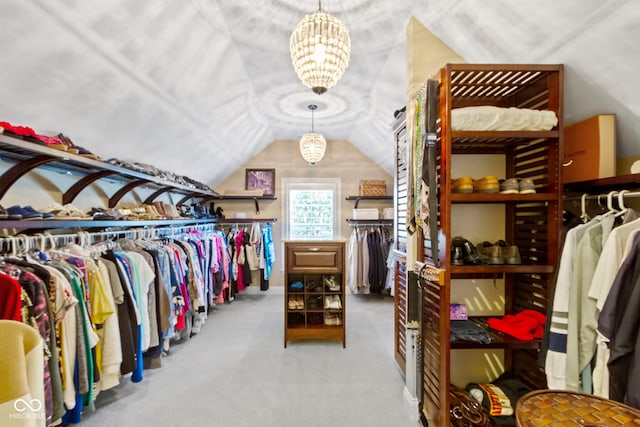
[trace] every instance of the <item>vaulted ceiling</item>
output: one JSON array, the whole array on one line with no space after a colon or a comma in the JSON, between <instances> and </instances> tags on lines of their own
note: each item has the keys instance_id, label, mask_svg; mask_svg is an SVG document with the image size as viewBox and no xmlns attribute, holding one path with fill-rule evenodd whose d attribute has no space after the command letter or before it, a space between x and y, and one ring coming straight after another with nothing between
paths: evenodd
<instances>
[{"instance_id":1,"label":"vaulted ceiling","mask_svg":"<svg viewBox=\"0 0 640 427\"><path fill-rule=\"evenodd\" d=\"M486 0L324 0L322 8L345 22L352 38L351 64L342 79L326 94L316 95L302 85L293 71L289 56L289 37L296 23L319 6L315 0L160 0L138 1L116 0L0 0L0 120L32 127L42 134L63 132L75 142L105 159L112 157L151 164L214 186L275 140L296 140L310 129L309 103L317 104L316 129L328 139L347 139L389 173L393 170L391 127L394 111L406 104L405 27L412 15L469 63L564 63L566 67L565 121L577 120L598 113L615 113L618 117L618 156L640 155L640 3L635 0Z\"/></svg>"}]
</instances>

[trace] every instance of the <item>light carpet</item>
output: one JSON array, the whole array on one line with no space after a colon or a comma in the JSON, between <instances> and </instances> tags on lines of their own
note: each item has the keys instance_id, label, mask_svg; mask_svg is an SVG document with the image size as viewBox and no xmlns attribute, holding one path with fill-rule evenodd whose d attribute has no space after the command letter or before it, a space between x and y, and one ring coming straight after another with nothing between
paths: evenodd
<instances>
[{"instance_id":1,"label":"light carpet","mask_svg":"<svg viewBox=\"0 0 640 427\"><path fill-rule=\"evenodd\" d=\"M84 412L81 426L280 426L362 426L399 427L419 425L416 406L405 398L403 378L393 358L393 298L386 296L347 295L347 345L344 350L341 343L326 341L290 341L286 350L283 341L284 302L283 287L273 287L265 293L251 286L233 302L216 307L210 314L200 333L184 343L173 345L169 356L163 358L162 368L144 371L144 381L133 384L126 376L116 388L100 393L96 402L96 412Z\"/></svg>"}]
</instances>

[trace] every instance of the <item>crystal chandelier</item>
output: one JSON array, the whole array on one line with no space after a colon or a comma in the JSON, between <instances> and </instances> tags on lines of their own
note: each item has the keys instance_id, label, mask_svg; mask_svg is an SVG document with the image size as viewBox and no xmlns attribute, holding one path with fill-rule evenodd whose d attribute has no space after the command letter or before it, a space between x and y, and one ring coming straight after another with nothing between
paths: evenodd
<instances>
[{"instance_id":1,"label":"crystal chandelier","mask_svg":"<svg viewBox=\"0 0 640 427\"><path fill-rule=\"evenodd\" d=\"M341 77L349 64L351 45L350 36L344 24L336 18L324 12L319 1L319 10L311 15L306 15L297 25L290 38L290 51L293 67L303 84L317 94L322 94L335 85Z\"/></svg>"},{"instance_id":2,"label":"crystal chandelier","mask_svg":"<svg viewBox=\"0 0 640 427\"><path fill-rule=\"evenodd\" d=\"M314 132L314 126L313 113L317 106L312 104L308 106L312 114L312 131L303 135L299 143L300 152L304 160L313 166L323 158L326 147L326 139L320 134Z\"/></svg>"}]
</instances>

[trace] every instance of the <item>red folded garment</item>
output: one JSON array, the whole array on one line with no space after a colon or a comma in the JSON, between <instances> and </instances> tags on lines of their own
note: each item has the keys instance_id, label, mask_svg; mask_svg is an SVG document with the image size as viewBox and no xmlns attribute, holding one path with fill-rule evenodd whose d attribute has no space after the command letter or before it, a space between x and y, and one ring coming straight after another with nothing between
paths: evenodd
<instances>
[{"instance_id":1,"label":"red folded garment","mask_svg":"<svg viewBox=\"0 0 640 427\"><path fill-rule=\"evenodd\" d=\"M23 136L31 136L36 137L35 131L31 128L23 126L15 126L7 122L0 122L0 127L4 128L5 130L18 135Z\"/></svg>"},{"instance_id":2,"label":"red folded garment","mask_svg":"<svg viewBox=\"0 0 640 427\"><path fill-rule=\"evenodd\" d=\"M494 329L521 340L525 341L529 341L542 338L544 331L544 327L546 320L546 316L534 310L526 309L514 315L506 315L502 318L492 318L488 319L488 325Z\"/></svg>"}]
</instances>

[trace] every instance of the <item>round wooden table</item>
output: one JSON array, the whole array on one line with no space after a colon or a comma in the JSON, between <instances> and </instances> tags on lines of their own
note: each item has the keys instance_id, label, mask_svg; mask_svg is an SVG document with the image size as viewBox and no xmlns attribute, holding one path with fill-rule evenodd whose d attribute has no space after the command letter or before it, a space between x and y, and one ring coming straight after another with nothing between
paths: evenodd
<instances>
[{"instance_id":1,"label":"round wooden table","mask_svg":"<svg viewBox=\"0 0 640 427\"><path fill-rule=\"evenodd\" d=\"M525 395L517 401L515 414L518 427L560 427L575 426L598 427L623 426L640 426L640 410L621 403L596 396L582 393L557 390L536 390Z\"/></svg>"}]
</instances>

